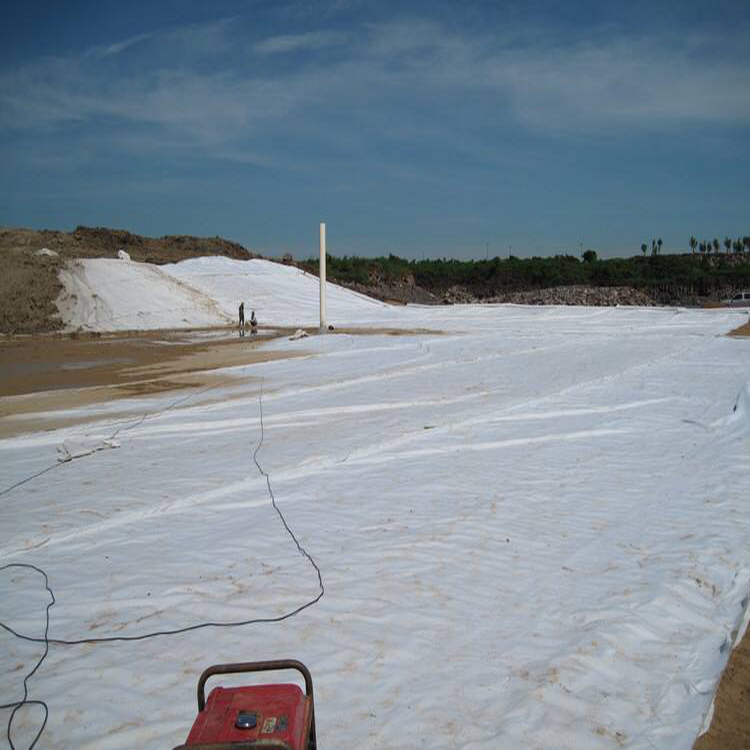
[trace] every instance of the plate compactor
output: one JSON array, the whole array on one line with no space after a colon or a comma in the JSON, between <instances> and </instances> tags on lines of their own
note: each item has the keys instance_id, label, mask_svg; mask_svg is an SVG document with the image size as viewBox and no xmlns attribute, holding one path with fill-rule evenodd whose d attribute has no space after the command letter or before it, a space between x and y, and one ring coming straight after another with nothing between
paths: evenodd
<instances>
[{"instance_id":1,"label":"plate compactor","mask_svg":"<svg viewBox=\"0 0 750 750\"><path fill-rule=\"evenodd\" d=\"M295 659L214 665L201 674L197 688L198 714L185 743L174 750L316 750L316 741L312 677L306 667ZM265 684L232 688L216 687L210 693L206 702L204 689L207 680L214 675L266 672L279 670L296 670L304 677L305 693L297 684Z\"/></svg>"}]
</instances>

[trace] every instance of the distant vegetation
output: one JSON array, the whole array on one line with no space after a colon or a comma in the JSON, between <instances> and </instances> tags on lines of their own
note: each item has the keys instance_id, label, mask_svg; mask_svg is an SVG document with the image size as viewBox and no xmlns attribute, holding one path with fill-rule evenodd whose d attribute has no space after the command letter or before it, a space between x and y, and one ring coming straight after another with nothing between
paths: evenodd
<instances>
[{"instance_id":1,"label":"distant vegetation","mask_svg":"<svg viewBox=\"0 0 750 750\"><path fill-rule=\"evenodd\" d=\"M656 297L669 298L671 289L674 297L720 295L724 290L750 287L750 236L733 242L725 239L724 247L735 249L733 253L719 253L720 244L717 240L695 243L696 247L706 247L697 255L691 238L692 254L661 254L662 239L641 246L642 255L628 258L599 259L595 250L585 250L580 258L570 255L524 258L513 257L462 261L452 259L406 260L395 255L373 258L327 256L327 275L330 280L351 285L398 284L407 279L415 285L434 294L439 294L454 286L464 287L480 298L501 292L571 285L628 286L658 293ZM317 275L318 258L312 258L298 265Z\"/></svg>"},{"instance_id":2,"label":"distant vegetation","mask_svg":"<svg viewBox=\"0 0 750 750\"><path fill-rule=\"evenodd\" d=\"M732 250L735 254L746 253L750 253L750 236L746 236L733 240L729 237L724 238L723 245L727 254ZM691 236L689 243L693 254L697 248L701 254L712 253L719 253L721 245L717 237L712 240L705 240L699 243L697 239Z\"/></svg>"}]
</instances>

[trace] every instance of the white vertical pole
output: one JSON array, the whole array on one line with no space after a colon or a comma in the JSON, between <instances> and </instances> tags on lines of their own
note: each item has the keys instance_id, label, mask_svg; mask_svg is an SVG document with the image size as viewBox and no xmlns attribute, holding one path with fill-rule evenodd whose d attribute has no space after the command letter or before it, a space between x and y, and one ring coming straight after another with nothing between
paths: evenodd
<instances>
[{"instance_id":1,"label":"white vertical pole","mask_svg":"<svg viewBox=\"0 0 750 750\"><path fill-rule=\"evenodd\" d=\"M320 331L326 331L326 299L325 295L326 275L326 227L325 223L320 223L320 258L319 267L320 289Z\"/></svg>"}]
</instances>

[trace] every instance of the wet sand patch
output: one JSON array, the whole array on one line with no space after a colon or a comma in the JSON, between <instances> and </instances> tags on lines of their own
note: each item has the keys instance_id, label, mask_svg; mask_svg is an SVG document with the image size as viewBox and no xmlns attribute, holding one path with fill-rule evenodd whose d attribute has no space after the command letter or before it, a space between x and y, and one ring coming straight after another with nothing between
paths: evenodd
<instances>
[{"instance_id":1,"label":"wet sand patch","mask_svg":"<svg viewBox=\"0 0 750 750\"><path fill-rule=\"evenodd\" d=\"M173 374L211 370L300 355L295 353L261 351L263 344L274 339L291 336L296 329L278 327L263 329L256 335L238 336L236 330L223 328L101 334L25 336L0 338L0 397L11 396L49 391L128 383ZM441 330L415 329L350 327L329 331L325 334L410 336L415 335L441 335ZM318 328L307 328L308 335L320 335Z\"/></svg>"},{"instance_id":2,"label":"wet sand patch","mask_svg":"<svg viewBox=\"0 0 750 750\"><path fill-rule=\"evenodd\" d=\"M274 330L259 336L238 337L236 332L220 329L212 332L188 331L164 331L115 335L14 337L0 341L0 397L12 396L49 391L131 383L168 375L209 370L292 356L288 353L260 351L263 343L279 337L283 332Z\"/></svg>"},{"instance_id":3,"label":"wet sand patch","mask_svg":"<svg viewBox=\"0 0 750 750\"><path fill-rule=\"evenodd\" d=\"M173 393L185 391L186 401L192 390L197 395L206 389L237 384L238 378L214 372L190 374L170 379L155 379L130 383L120 386L103 386L55 391L49 391L22 396L0 398L0 439L22 434L49 431L91 422L137 419L143 416L143 409L129 408L127 399L132 397ZM121 400L122 407L115 410L97 411L88 410L70 413L75 410ZM191 401L188 405L211 403L211 398ZM223 397L224 402L234 397L230 394Z\"/></svg>"},{"instance_id":4,"label":"wet sand patch","mask_svg":"<svg viewBox=\"0 0 750 750\"><path fill-rule=\"evenodd\" d=\"M89 406L136 397L192 389L197 390L235 384L241 378L217 370L296 356L300 353L267 351L262 348L263 344L282 335L275 331L263 336L242 338L221 332L195 341L195 333L159 331L148 335L65 337L54 336L13 338L0 342L0 438L37 431L46 431L91 421L141 416L141 412L129 409L125 400L122 409L101 411L84 409Z\"/></svg>"},{"instance_id":5,"label":"wet sand patch","mask_svg":"<svg viewBox=\"0 0 750 750\"><path fill-rule=\"evenodd\" d=\"M129 409L125 401L122 409L81 412L86 407L129 398L192 389L196 390L236 384L244 378L218 370L293 357L306 356L306 352L268 351L262 347L266 342L293 335L294 328L263 328L258 335L239 336L236 330L227 328L97 334L55 335L8 337L0 341L0 438L38 431L47 431L92 421L140 417L142 412ZM345 328L327 332L331 334L397 336L442 333L424 329L366 328ZM319 329L306 329L310 335L319 335Z\"/></svg>"}]
</instances>

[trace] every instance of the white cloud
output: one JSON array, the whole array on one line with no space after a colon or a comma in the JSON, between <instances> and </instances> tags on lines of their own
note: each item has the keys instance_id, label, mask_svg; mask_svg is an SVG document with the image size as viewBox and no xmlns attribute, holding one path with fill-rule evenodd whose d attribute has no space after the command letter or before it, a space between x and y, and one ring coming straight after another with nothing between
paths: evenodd
<instances>
[{"instance_id":1,"label":"white cloud","mask_svg":"<svg viewBox=\"0 0 750 750\"><path fill-rule=\"evenodd\" d=\"M718 55L723 40L697 36L682 38L675 34L628 37L603 36L575 43L557 41L545 33L520 35L510 30L501 36L479 35L472 37L446 31L427 21L407 24L397 23L373 28L368 49L372 60L397 62L399 76L421 90L426 86L447 91L481 92L507 102L520 121L535 128L590 131L602 127L651 129L666 125L706 122L726 123L750 121L750 68L743 61L744 55Z\"/></svg>"},{"instance_id":2,"label":"white cloud","mask_svg":"<svg viewBox=\"0 0 750 750\"><path fill-rule=\"evenodd\" d=\"M488 62L486 68L487 80L493 88L510 93L515 113L522 120L538 128L587 131L602 126L651 130L665 126L682 126L699 123L729 123L750 121L750 67L721 59L717 56L704 57L697 46L682 44L674 38L651 37L603 42L592 41L571 47L523 51L502 55Z\"/></svg>"},{"instance_id":3,"label":"white cloud","mask_svg":"<svg viewBox=\"0 0 750 750\"><path fill-rule=\"evenodd\" d=\"M342 44L347 37L343 34L332 31L314 31L306 33L274 36L263 40L253 45L253 50L256 54L267 55L308 50L317 50Z\"/></svg>"},{"instance_id":4,"label":"white cloud","mask_svg":"<svg viewBox=\"0 0 750 750\"><path fill-rule=\"evenodd\" d=\"M225 52L233 48L232 33L238 21L237 17L226 17L200 24L187 24L160 31L154 30L135 35L131 37L105 45L98 45L88 50L84 55L104 58L118 55L130 48L148 42L152 42L150 49L145 45L144 54L152 54L157 51L179 52L185 50L190 54Z\"/></svg>"},{"instance_id":5,"label":"white cloud","mask_svg":"<svg viewBox=\"0 0 750 750\"><path fill-rule=\"evenodd\" d=\"M142 42L148 40L154 36L155 32L148 32L136 35L124 40L99 47L93 48L92 53L98 56L105 57L117 55L125 50Z\"/></svg>"},{"instance_id":6,"label":"white cloud","mask_svg":"<svg viewBox=\"0 0 750 750\"><path fill-rule=\"evenodd\" d=\"M339 45L335 62L306 58L276 72L256 67L257 57L243 55L234 19L224 19L201 27L191 26L134 37L104 48L112 56L135 44L146 44L160 62L150 68L122 66L117 75L91 64L91 57L51 59L0 73L0 128L35 130L107 121L107 127L152 126L156 142L166 139L231 152L231 147L279 124L330 145L330 135L317 117L338 117L336 148L367 148L367 137L400 130L406 138L418 138L423 123L442 129L448 139L460 125L455 112L465 111L468 118L493 118L493 123L549 132L597 133L632 132L689 127L696 124L747 124L750 120L750 70L743 55L723 54L711 38L652 35L648 37L601 36L569 44L544 34L509 31L504 35L454 33L425 20L366 27L348 37L330 30L271 37L256 43L251 50L261 56ZM209 51L215 72L206 73L203 54ZM170 62L171 50L181 50L179 61ZM422 111L426 101L433 111Z\"/></svg>"}]
</instances>

